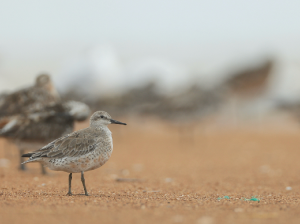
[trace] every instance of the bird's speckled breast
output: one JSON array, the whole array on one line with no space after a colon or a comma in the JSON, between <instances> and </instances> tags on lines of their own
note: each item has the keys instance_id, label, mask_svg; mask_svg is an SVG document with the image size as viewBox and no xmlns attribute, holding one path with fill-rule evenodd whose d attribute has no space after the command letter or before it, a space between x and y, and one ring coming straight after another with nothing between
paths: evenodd
<instances>
[{"instance_id":1,"label":"bird's speckled breast","mask_svg":"<svg viewBox=\"0 0 300 224\"><path fill-rule=\"evenodd\" d=\"M87 171L96 169L100 167L106 163L111 156L113 149L112 136L110 130L108 129L103 131L105 131L105 135L101 137L103 138L98 142L95 150L85 155L78 157L67 157L55 159L43 158L43 162L45 166L52 170L69 172L70 173L77 173L83 171Z\"/></svg>"}]
</instances>

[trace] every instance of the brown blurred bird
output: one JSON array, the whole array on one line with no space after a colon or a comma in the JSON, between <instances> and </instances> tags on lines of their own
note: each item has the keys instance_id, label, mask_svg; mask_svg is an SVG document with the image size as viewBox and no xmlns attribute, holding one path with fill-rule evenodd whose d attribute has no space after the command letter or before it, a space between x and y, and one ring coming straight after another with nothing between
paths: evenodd
<instances>
[{"instance_id":1,"label":"brown blurred bird","mask_svg":"<svg viewBox=\"0 0 300 224\"><path fill-rule=\"evenodd\" d=\"M25 88L9 94L2 94L0 98L0 119L6 116L10 116L20 114L32 111L37 111L41 110L46 106L59 102L60 98L51 80L50 76L46 74L41 75L37 76L35 84L33 86Z\"/></svg>"},{"instance_id":2,"label":"brown blurred bird","mask_svg":"<svg viewBox=\"0 0 300 224\"><path fill-rule=\"evenodd\" d=\"M90 115L90 109L86 104L74 101L69 101L64 103L57 103L53 105L45 107L37 111L23 113L11 116L7 116L1 119L0 120L0 136L8 139L16 144L20 150L20 155L24 154L25 150L31 150L40 148L47 143L72 132L74 128L74 121L83 121ZM26 169L23 163L19 169L24 170ZM47 173L42 165L42 174ZM21 156L21 163L23 162L23 158Z\"/></svg>"}]
</instances>

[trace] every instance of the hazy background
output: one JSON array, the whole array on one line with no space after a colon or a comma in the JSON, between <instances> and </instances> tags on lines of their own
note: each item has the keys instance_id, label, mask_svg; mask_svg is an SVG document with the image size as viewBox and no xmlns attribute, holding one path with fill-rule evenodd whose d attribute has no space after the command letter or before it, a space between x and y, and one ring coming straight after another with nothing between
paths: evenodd
<instances>
[{"instance_id":1,"label":"hazy background","mask_svg":"<svg viewBox=\"0 0 300 224\"><path fill-rule=\"evenodd\" d=\"M218 105L236 107L237 100L231 101L241 95L239 91L228 94L228 79L236 74L253 69L260 70L264 63L271 61L272 65L268 73L267 81L260 87L263 91L250 97L242 98L242 102L250 102L243 108L258 108L261 112L285 103L297 105L300 98L300 26L299 1L242 1L238 0L224 1L176 1L172 0L158 1L88 1L54 0L52 1L0 1L0 91L10 91L33 83L36 75L42 72L51 74L57 87L62 94L92 102L96 109L105 104L115 96L119 97L133 89L142 88L135 96L147 92L143 88L150 83L155 83L154 91L158 98L152 102L151 113L158 113L156 102L163 104L172 100L177 102L179 95L193 86L197 85L195 100L189 104L194 105L196 100L200 105L207 105L197 101L199 90L205 102L219 102ZM182 100L185 104L191 97L185 92ZM149 100L129 98L135 102L144 102ZM174 110L174 103L170 103L169 112ZM134 102L126 105L132 107ZM216 92L218 96L211 98ZM186 107L184 111L192 110ZM118 104L118 110L122 107ZM181 104L176 107L182 108Z\"/></svg>"},{"instance_id":2,"label":"hazy background","mask_svg":"<svg viewBox=\"0 0 300 224\"><path fill-rule=\"evenodd\" d=\"M87 103L94 110L106 110L114 119L127 123L127 126L109 125L113 135L114 152L108 162L102 167L91 172L84 172L90 197L80 196L83 190L79 174L74 174L72 183L73 197L66 196L68 183L66 173L53 171L44 176L40 174L40 163L28 164L26 172L19 172L20 152L8 139L0 138L0 223L44 224L53 223L112 223L193 223L197 224L230 223L299 223L300 167L300 115L300 0L180 0L106 0L64 0L32 1L0 0L0 105L4 94L33 84L36 76L43 72L49 73L64 100L76 99ZM42 130L53 119L70 121L70 116L63 116L60 108L57 113L49 113L50 119L44 118L47 113L33 114L20 118L21 128L15 116L4 117L0 124L15 134L15 142L21 143L20 138ZM19 147L30 152L38 149L27 142ZM75 130L89 127L89 120L75 124ZM75 142L66 141L58 147L70 147ZM53 131L59 130L58 125L51 125ZM80 137L76 141L79 148Z\"/></svg>"}]
</instances>

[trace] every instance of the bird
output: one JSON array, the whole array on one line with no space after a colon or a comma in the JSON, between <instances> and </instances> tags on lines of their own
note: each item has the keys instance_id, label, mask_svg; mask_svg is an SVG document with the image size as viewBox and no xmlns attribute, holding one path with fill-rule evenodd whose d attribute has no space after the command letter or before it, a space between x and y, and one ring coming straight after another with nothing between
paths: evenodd
<instances>
[{"instance_id":1,"label":"bird","mask_svg":"<svg viewBox=\"0 0 300 224\"><path fill-rule=\"evenodd\" d=\"M41 74L36 77L35 85L25 88L24 88L12 93L7 93L1 94L0 99L0 119L6 116L10 116L27 112L34 111L42 110L45 106L54 104L61 101L60 97L53 84L49 75L45 74Z\"/></svg>"},{"instance_id":2,"label":"bird","mask_svg":"<svg viewBox=\"0 0 300 224\"><path fill-rule=\"evenodd\" d=\"M40 162L50 169L56 171L63 171L69 173L69 189L67 195L72 195L71 187L72 177L72 173L81 173L81 179L84 190L86 196L89 196L85 183L84 172L96 169L102 166L107 162L111 155L113 150L113 143L112 134L107 126L110 124L115 124L126 125L128 124L112 119L111 117L106 111L97 111L90 117L90 126L59 138L55 140L38 150L30 153L24 154L23 157L29 157L29 159L22 163Z\"/></svg>"},{"instance_id":3,"label":"bird","mask_svg":"<svg viewBox=\"0 0 300 224\"><path fill-rule=\"evenodd\" d=\"M0 120L0 137L4 137L16 144L20 152L21 164L20 169L25 171L24 161L22 156L25 152L26 149L39 149L47 143L72 132L74 128L74 121L83 121L87 119L90 114L90 110L88 106L82 102L72 101L68 101L63 103L61 102L47 106L39 110L5 117ZM45 174L47 173L42 165L42 173Z\"/></svg>"},{"instance_id":4,"label":"bird","mask_svg":"<svg viewBox=\"0 0 300 224\"><path fill-rule=\"evenodd\" d=\"M61 99L52 82L51 77L47 74L41 74L36 77L34 85L16 91L11 93L1 93L0 98L0 126L1 130L5 125L7 127L3 130L10 129L9 126L13 124L11 121L15 122L25 116L25 118L28 114L32 114L42 110L46 107L61 102ZM21 168L25 168L22 165ZM9 123L8 127L6 125Z\"/></svg>"}]
</instances>

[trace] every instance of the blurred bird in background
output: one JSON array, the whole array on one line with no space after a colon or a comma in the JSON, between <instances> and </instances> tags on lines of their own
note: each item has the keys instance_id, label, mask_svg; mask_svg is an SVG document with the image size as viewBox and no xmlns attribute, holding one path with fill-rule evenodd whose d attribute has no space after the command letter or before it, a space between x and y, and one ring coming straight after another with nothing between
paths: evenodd
<instances>
[{"instance_id":1,"label":"blurred bird in background","mask_svg":"<svg viewBox=\"0 0 300 224\"><path fill-rule=\"evenodd\" d=\"M43 109L45 106L53 104L60 101L59 95L55 88L49 75L45 74L40 74L42 75L37 76L35 84L33 86L25 88L9 94L2 94L0 98L0 118L7 116L24 113L24 112L37 111Z\"/></svg>"},{"instance_id":2,"label":"blurred bird in background","mask_svg":"<svg viewBox=\"0 0 300 224\"><path fill-rule=\"evenodd\" d=\"M21 155L24 154L25 150L34 150L39 148L48 142L70 133L74 130L74 121L83 121L90 115L90 109L86 104L75 101L62 102L48 75L41 75L37 77L35 85L15 92L13 93L2 96L0 110L0 135L15 143L19 149ZM25 171L25 166L21 164L20 169ZM42 174L46 173L44 167L42 167ZM22 157L20 157L22 162L23 162Z\"/></svg>"}]
</instances>

